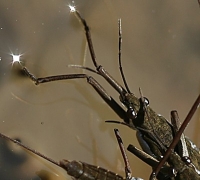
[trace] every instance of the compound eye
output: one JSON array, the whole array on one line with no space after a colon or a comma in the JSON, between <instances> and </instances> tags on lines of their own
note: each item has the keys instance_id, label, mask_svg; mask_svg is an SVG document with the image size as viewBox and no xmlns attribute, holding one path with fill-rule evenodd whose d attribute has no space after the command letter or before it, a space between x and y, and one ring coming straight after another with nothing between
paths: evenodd
<instances>
[{"instance_id":1,"label":"compound eye","mask_svg":"<svg viewBox=\"0 0 200 180\"><path fill-rule=\"evenodd\" d=\"M188 156L184 156L183 158L182 156L183 161L188 165L189 165L193 162L191 160Z\"/></svg>"},{"instance_id":2,"label":"compound eye","mask_svg":"<svg viewBox=\"0 0 200 180\"><path fill-rule=\"evenodd\" d=\"M129 108L127 111L128 118L131 119L136 119L137 118L137 114L134 110L133 108Z\"/></svg>"},{"instance_id":3,"label":"compound eye","mask_svg":"<svg viewBox=\"0 0 200 180\"><path fill-rule=\"evenodd\" d=\"M144 101L147 107L149 104L149 100L145 97L144 96Z\"/></svg>"},{"instance_id":4,"label":"compound eye","mask_svg":"<svg viewBox=\"0 0 200 180\"><path fill-rule=\"evenodd\" d=\"M143 97L145 105L148 106L149 104L149 100L145 97ZM140 100L141 101L142 101L141 97Z\"/></svg>"}]
</instances>

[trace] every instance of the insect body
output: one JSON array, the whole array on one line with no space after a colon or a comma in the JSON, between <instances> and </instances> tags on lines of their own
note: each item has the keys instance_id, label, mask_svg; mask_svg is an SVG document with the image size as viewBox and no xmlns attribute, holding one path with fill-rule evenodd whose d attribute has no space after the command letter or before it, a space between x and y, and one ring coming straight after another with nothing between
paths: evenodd
<instances>
[{"instance_id":1,"label":"insect body","mask_svg":"<svg viewBox=\"0 0 200 180\"><path fill-rule=\"evenodd\" d=\"M13 142L29 151L30 151L35 154L58 166L66 170L67 174L74 178L74 179L81 180L142 180L144 179L132 177L131 174L126 174L126 178L124 178L121 176L117 174L103 168L85 163L86 162L76 161L62 160L59 162L54 161L54 160L27 146L18 141L11 138L1 133L0 132L0 136L3 138ZM124 158L125 164L125 170L128 169L129 169L129 165L128 160ZM126 156L124 149L124 148L121 150L122 152L123 157ZM123 147L122 140L119 145ZM119 134L118 136L116 135L119 139ZM114 130L117 131L119 130Z\"/></svg>"},{"instance_id":2,"label":"insect body","mask_svg":"<svg viewBox=\"0 0 200 180\"><path fill-rule=\"evenodd\" d=\"M26 67L21 67L25 73L36 85L53 81L72 79L85 78L88 82L123 121L121 124L124 124L133 129L138 131L141 136L140 140L139 140L143 149L148 154L144 154L140 157L144 159L150 156L156 159L154 159L153 163L147 163L154 168L162 158L162 157L169 147L171 143L174 138L174 128L163 116L159 115L151 109L147 100L147 99L142 96L138 98L130 91L125 80L124 75L122 70L121 71L122 76L126 88L122 87L105 69L105 68L97 63L89 28L86 22L79 13L74 7L70 7L72 11L84 26L87 41L92 60L96 70L86 67L76 66L96 73L103 77L120 95L120 100L127 109L128 110L124 110L104 89L94 78L86 74L72 74L52 76L45 77L39 78L35 77ZM161 169L162 174L156 178L161 179L176 179L180 180L187 179L189 175L189 177L193 177L193 179L200 179L200 174L198 173L200 168L200 154L199 150L192 145L190 139L189 141L186 137L185 142L185 147L187 148L191 163L185 162L182 157L183 154L175 151L171 153L170 157L166 162L166 168L170 171L164 171L167 169ZM119 21L119 59L120 69L122 69L121 62L121 21ZM115 121L108 121L111 122L117 122ZM139 152L137 149L137 153Z\"/></svg>"},{"instance_id":3,"label":"insect body","mask_svg":"<svg viewBox=\"0 0 200 180\"><path fill-rule=\"evenodd\" d=\"M108 180L122 180L124 179L122 176L118 175L115 173L109 171L103 168L88 164L83 162L73 161L62 160L60 163L60 166L67 171L68 175L69 175L77 179L84 180L94 180L99 179L99 180L103 179Z\"/></svg>"}]
</instances>

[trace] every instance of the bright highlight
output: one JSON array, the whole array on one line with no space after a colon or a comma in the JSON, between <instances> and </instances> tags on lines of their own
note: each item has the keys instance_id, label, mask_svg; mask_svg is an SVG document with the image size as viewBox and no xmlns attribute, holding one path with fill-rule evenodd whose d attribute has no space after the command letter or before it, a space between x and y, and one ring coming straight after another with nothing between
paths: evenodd
<instances>
[{"instance_id":1,"label":"bright highlight","mask_svg":"<svg viewBox=\"0 0 200 180\"><path fill-rule=\"evenodd\" d=\"M17 55L11 54L13 58L12 65L17 62L20 63L20 59L21 55Z\"/></svg>"},{"instance_id":2,"label":"bright highlight","mask_svg":"<svg viewBox=\"0 0 200 180\"><path fill-rule=\"evenodd\" d=\"M73 6L69 5L70 11L71 12L75 12L76 10L75 6Z\"/></svg>"}]
</instances>

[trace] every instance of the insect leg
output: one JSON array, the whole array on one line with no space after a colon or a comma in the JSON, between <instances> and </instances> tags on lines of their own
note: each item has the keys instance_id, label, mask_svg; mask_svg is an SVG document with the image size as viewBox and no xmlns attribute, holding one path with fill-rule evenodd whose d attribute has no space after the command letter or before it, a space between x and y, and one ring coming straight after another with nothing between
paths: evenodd
<instances>
[{"instance_id":1,"label":"insect leg","mask_svg":"<svg viewBox=\"0 0 200 180\"><path fill-rule=\"evenodd\" d=\"M22 67L22 69L24 72L36 85L49 82L62 80L75 79L82 78L87 79L87 81L97 92L104 100L114 111L118 116L126 122L130 122L128 121L130 120L126 119L126 113L122 107L111 97L113 96L108 95L106 91L92 76L88 76L87 74L70 74L62 75L50 76L38 78L29 71L26 67Z\"/></svg>"},{"instance_id":2,"label":"insect leg","mask_svg":"<svg viewBox=\"0 0 200 180\"><path fill-rule=\"evenodd\" d=\"M119 117L125 121L125 123L129 124L129 120L126 115L126 113L116 101L110 96L107 93L103 88L95 79L90 76L86 74L73 74L63 75L51 76L39 78L35 77L26 67L22 67L22 69L29 78L37 85L42 83L46 83L48 82L62 80L71 79L86 78L89 84L93 86L93 87L104 100L115 112ZM98 74L102 76L120 93L121 97L124 97L124 94L127 94L126 90L111 77L102 66L99 66L96 61L96 58L92 42L90 31L88 26L86 20L82 18L78 11L74 7L70 6L71 11L75 13L76 17L80 20L84 27L86 35L86 37L90 51L91 57L93 62L95 66Z\"/></svg>"},{"instance_id":3,"label":"insect leg","mask_svg":"<svg viewBox=\"0 0 200 180\"><path fill-rule=\"evenodd\" d=\"M157 159L143 151L134 146L130 144L127 149L128 151L132 153L144 162L153 168L154 167L157 165L158 165L159 161ZM158 175L158 178L164 180L162 179L166 179L174 177L176 174L176 173L175 169L171 168L168 164L164 164L164 165L161 169Z\"/></svg>"},{"instance_id":4,"label":"insect leg","mask_svg":"<svg viewBox=\"0 0 200 180\"><path fill-rule=\"evenodd\" d=\"M89 28L86 22L75 8L70 6L72 12L76 15L83 25L84 26L87 40L90 51L91 57L95 67L96 67L96 73L100 75L105 78L110 85L117 91L119 92L120 96L120 100L127 108L127 112L110 96L106 93L104 89L93 78L85 74L74 74L62 75L52 76L41 78L37 78L32 74L29 71L26 67L21 68L29 78L37 84L60 80L69 79L86 78L89 84L91 84L93 87L105 101L124 122L130 127L134 129L136 127L135 126L132 121L133 119L134 121L137 116L137 112L135 112L140 110L140 102L137 97L135 97L132 93L128 93L125 89L110 76L102 66L97 64L96 59ZM142 121L138 118L138 122L139 120L141 125ZM20 62L19 64L22 66ZM85 69L89 69L91 68L87 68Z\"/></svg>"},{"instance_id":5,"label":"insect leg","mask_svg":"<svg viewBox=\"0 0 200 180\"><path fill-rule=\"evenodd\" d=\"M190 159L189 154L187 146L185 137L184 133L183 133L180 138L180 140L178 144L177 143L178 149L178 153L182 159L186 164L187 165L193 168L194 168L195 172L199 175L200 175L200 172L195 166L192 162L191 157ZM171 120L173 127L175 135L178 131L181 125L178 115L177 111L171 111Z\"/></svg>"},{"instance_id":6,"label":"insect leg","mask_svg":"<svg viewBox=\"0 0 200 180\"><path fill-rule=\"evenodd\" d=\"M180 138L180 140L178 144L177 143L178 149L178 154L184 159L185 159L186 162L187 158L189 158L189 154L188 149L186 143L184 134L182 134ZM180 124L180 119L179 119L177 111L171 111L171 122L173 126L173 129L175 134L175 136L178 131L180 127L181 123Z\"/></svg>"},{"instance_id":7,"label":"insect leg","mask_svg":"<svg viewBox=\"0 0 200 180\"><path fill-rule=\"evenodd\" d=\"M114 129L115 135L117 139L122 155L124 160L125 166L126 180L144 180L140 178L136 178L132 177L132 173L129 162L126 152L124 147L123 142L119 133L118 129Z\"/></svg>"},{"instance_id":8,"label":"insect leg","mask_svg":"<svg viewBox=\"0 0 200 180\"><path fill-rule=\"evenodd\" d=\"M129 179L132 177L132 173L128 159L128 157L127 157L123 143L119 133L118 129L114 129L115 135L116 137L121 151L123 159L124 159L125 167L126 178Z\"/></svg>"},{"instance_id":9,"label":"insect leg","mask_svg":"<svg viewBox=\"0 0 200 180\"><path fill-rule=\"evenodd\" d=\"M97 64L96 57L94 50L93 43L92 44L92 39L89 26L87 24L86 20L82 18L82 17L79 12L75 9L74 8L72 12L75 14L75 15L80 21L84 27L85 31L86 37L87 40L90 53L94 66L95 66L98 73L107 80L107 81L115 90L119 92L119 93L124 95L127 91L115 80L114 79L104 68L103 66Z\"/></svg>"}]
</instances>

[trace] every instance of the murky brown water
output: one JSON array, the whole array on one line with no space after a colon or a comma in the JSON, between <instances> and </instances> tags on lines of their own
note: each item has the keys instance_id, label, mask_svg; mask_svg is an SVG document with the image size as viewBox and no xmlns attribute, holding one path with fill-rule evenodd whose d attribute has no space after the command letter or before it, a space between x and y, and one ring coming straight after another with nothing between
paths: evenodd
<instances>
[{"instance_id":1,"label":"murky brown water","mask_svg":"<svg viewBox=\"0 0 200 180\"><path fill-rule=\"evenodd\" d=\"M0 131L14 138L20 138L22 142L56 160L66 159L82 161L102 166L123 175L123 162L113 132L114 127L119 128L126 147L129 143L139 146L135 137L135 132L125 127L117 125L105 124L104 121L109 119L120 120L88 84L83 80L73 80L62 82L57 82L36 86L27 79L15 74L16 65L12 68L11 64L12 58L9 53L23 53L22 60L35 75L42 76L81 72L80 70L66 67L70 64L78 64L93 67L87 48L83 29L75 17L69 11L68 5L71 1L42 1L24 0L16 1L9 0L0 2L0 80L1 86L0 91L1 95L0 112ZM180 118L184 119L200 90L200 75L199 71L200 65L200 10L196 1L178 0L158 1L103 1L75 0L76 7L90 25L98 63L103 65L113 76L121 82L118 66L118 18L122 19L123 42L122 55L124 71L131 90L139 96L138 87L142 88L144 94L150 101L151 106L159 113L168 118L172 109L178 110ZM41 179L55 180L70 179L65 172L54 166L0 139L0 177L5 180L16 179L16 180ZM127 153L131 164L133 175L148 179L151 169L131 154ZM199 146L199 110L187 129L186 134ZM102 84L108 92L118 99L118 94L106 83L100 78L94 75ZM49 178L43 176L48 173Z\"/></svg>"}]
</instances>

